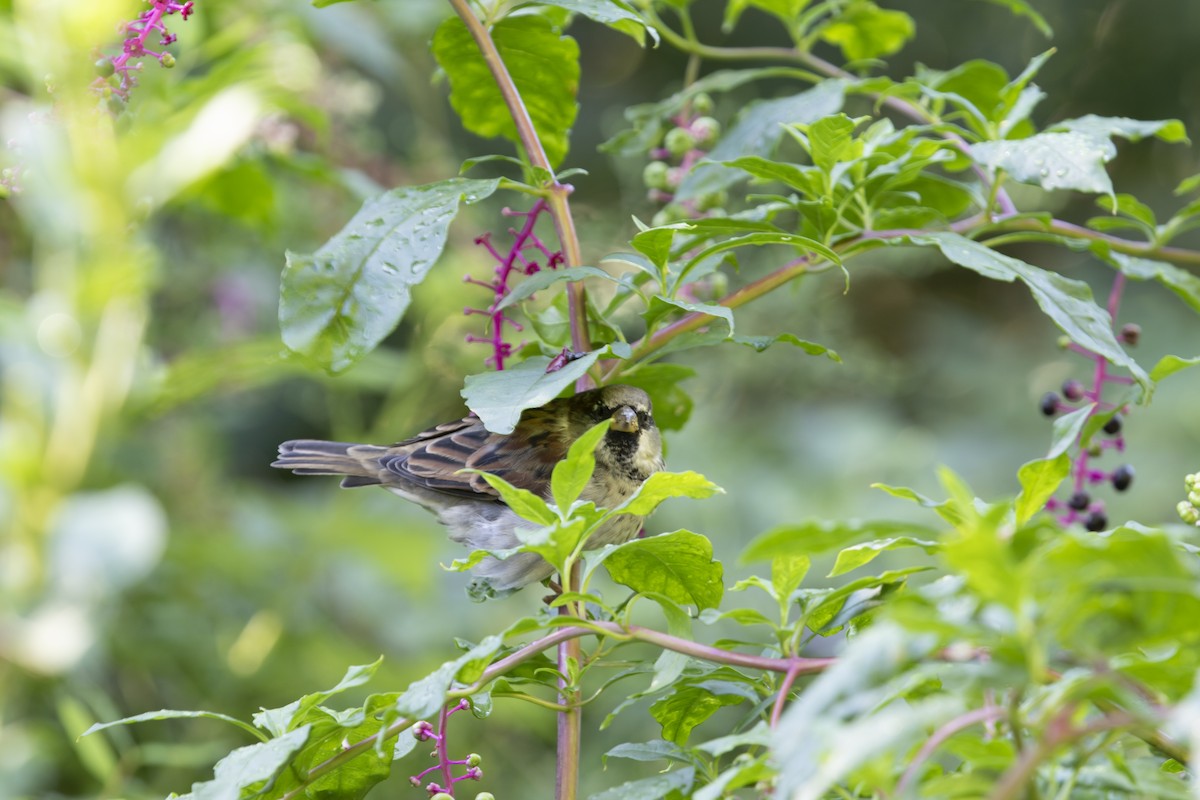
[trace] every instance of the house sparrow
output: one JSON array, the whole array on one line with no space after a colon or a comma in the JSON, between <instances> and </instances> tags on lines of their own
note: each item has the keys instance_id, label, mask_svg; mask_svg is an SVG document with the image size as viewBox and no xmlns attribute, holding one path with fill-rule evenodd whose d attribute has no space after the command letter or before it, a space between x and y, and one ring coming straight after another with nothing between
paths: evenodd
<instances>
[{"instance_id":1,"label":"house sparrow","mask_svg":"<svg viewBox=\"0 0 1200 800\"><path fill-rule=\"evenodd\" d=\"M508 508L479 474L458 472L469 468L491 473L550 502L552 470L579 436L606 418L613 422L595 452L596 470L579 498L606 509L619 505L653 473L663 468L661 437L651 414L651 400L642 389L617 384L587 391L524 412L512 434L490 433L475 416L444 423L390 447L311 440L291 440L279 445L279 458L270 465L302 475L343 475L342 487L382 486L436 514L452 540L474 549L504 550L521 544L513 529L533 527ZM489 556L472 569L482 584L471 591L475 594L500 594L551 577L554 568L535 553L519 553L502 560ZM627 541L639 532L642 518L623 514L612 519L590 537L589 548Z\"/></svg>"}]
</instances>

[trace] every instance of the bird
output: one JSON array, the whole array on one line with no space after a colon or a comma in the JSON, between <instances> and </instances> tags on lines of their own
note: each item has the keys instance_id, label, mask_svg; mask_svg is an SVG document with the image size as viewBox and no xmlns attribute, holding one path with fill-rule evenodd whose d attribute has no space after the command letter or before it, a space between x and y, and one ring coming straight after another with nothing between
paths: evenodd
<instances>
[{"instance_id":1,"label":"bird","mask_svg":"<svg viewBox=\"0 0 1200 800\"><path fill-rule=\"evenodd\" d=\"M602 508L614 508L634 493L648 477L664 468L661 434L653 419L651 398L642 389L625 385L609 385L550 401L541 407L526 409L510 434L489 432L480 419L472 415L431 428L391 446L300 439L283 442L272 466L301 475L342 475L341 487L381 486L435 514L439 522L447 528L450 539L473 550L501 551L521 545L515 530L532 528L534 524L518 516L478 472L460 472L467 469L491 473L552 503L551 472L575 440L598 423L611 418L611 425L595 449L595 471L579 497ZM525 551L502 559L489 555L471 569L475 577L467 591L475 600L504 595L552 576L555 569L537 554ZM641 531L642 517L617 514L594 533L586 544L590 548L628 541Z\"/></svg>"}]
</instances>

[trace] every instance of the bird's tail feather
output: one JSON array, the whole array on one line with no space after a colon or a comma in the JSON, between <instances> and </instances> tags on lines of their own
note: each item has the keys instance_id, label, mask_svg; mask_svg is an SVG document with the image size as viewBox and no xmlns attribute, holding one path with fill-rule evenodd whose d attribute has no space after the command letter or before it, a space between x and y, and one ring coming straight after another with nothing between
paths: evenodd
<instances>
[{"instance_id":1,"label":"bird's tail feather","mask_svg":"<svg viewBox=\"0 0 1200 800\"><path fill-rule=\"evenodd\" d=\"M386 452L387 448L377 446L318 440L290 440L279 445L279 457L270 466L288 470L298 475L342 475L342 487L354 487L380 484L378 457Z\"/></svg>"}]
</instances>

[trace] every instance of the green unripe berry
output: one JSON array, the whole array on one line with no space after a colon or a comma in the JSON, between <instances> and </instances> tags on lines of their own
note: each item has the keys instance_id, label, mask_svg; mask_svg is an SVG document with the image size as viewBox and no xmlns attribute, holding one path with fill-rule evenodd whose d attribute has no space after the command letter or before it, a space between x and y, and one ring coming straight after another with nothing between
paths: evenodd
<instances>
[{"instance_id":1,"label":"green unripe berry","mask_svg":"<svg viewBox=\"0 0 1200 800\"><path fill-rule=\"evenodd\" d=\"M94 63L96 74L103 78L107 78L111 76L115 73L115 68L111 59L107 58L101 58Z\"/></svg>"},{"instance_id":2,"label":"green unripe berry","mask_svg":"<svg viewBox=\"0 0 1200 800\"><path fill-rule=\"evenodd\" d=\"M685 128L676 127L668 131L664 139L664 146L673 157L677 158L681 158L688 152L694 148L696 144L696 140L692 133Z\"/></svg>"},{"instance_id":3,"label":"green unripe berry","mask_svg":"<svg viewBox=\"0 0 1200 800\"><path fill-rule=\"evenodd\" d=\"M667 178L669 166L665 161L657 160L649 163L644 167L642 177L644 185L648 188L652 189L667 190Z\"/></svg>"},{"instance_id":4,"label":"green unripe berry","mask_svg":"<svg viewBox=\"0 0 1200 800\"><path fill-rule=\"evenodd\" d=\"M706 93L698 93L692 100L692 110L699 115L706 115L711 114L714 109L714 103L710 95Z\"/></svg>"},{"instance_id":5,"label":"green unripe berry","mask_svg":"<svg viewBox=\"0 0 1200 800\"><path fill-rule=\"evenodd\" d=\"M495 800L495 796L489 792L480 792L475 796L475 800Z\"/></svg>"},{"instance_id":6,"label":"green unripe berry","mask_svg":"<svg viewBox=\"0 0 1200 800\"><path fill-rule=\"evenodd\" d=\"M711 148L721 135L721 125L714 117L702 116L693 121L690 127L698 146L705 149Z\"/></svg>"},{"instance_id":7,"label":"green unripe berry","mask_svg":"<svg viewBox=\"0 0 1200 800\"><path fill-rule=\"evenodd\" d=\"M482 758L479 754L475 753L469 753L467 760L467 766L472 767L476 767L481 764Z\"/></svg>"},{"instance_id":8,"label":"green unripe berry","mask_svg":"<svg viewBox=\"0 0 1200 800\"><path fill-rule=\"evenodd\" d=\"M1180 518L1185 522L1192 525L1197 525L1200 521L1200 511L1192 505L1185 501L1181 501L1177 506L1177 512Z\"/></svg>"},{"instance_id":9,"label":"green unripe berry","mask_svg":"<svg viewBox=\"0 0 1200 800\"><path fill-rule=\"evenodd\" d=\"M1200 489L1194 489L1187 494L1187 501L1194 506L1200 507Z\"/></svg>"},{"instance_id":10,"label":"green unripe berry","mask_svg":"<svg viewBox=\"0 0 1200 800\"><path fill-rule=\"evenodd\" d=\"M106 104L110 112L115 115L120 115L125 109L125 102L119 95L113 94L106 99Z\"/></svg>"},{"instance_id":11,"label":"green unripe berry","mask_svg":"<svg viewBox=\"0 0 1200 800\"><path fill-rule=\"evenodd\" d=\"M1070 337L1063 335L1065 336L1060 336L1057 340L1057 346L1062 350L1068 349L1072 342L1071 341Z\"/></svg>"},{"instance_id":12,"label":"green unripe berry","mask_svg":"<svg viewBox=\"0 0 1200 800\"><path fill-rule=\"evenodd\" d=\"M169 52L163 52L159 60L161 64L164 68L173 68L176 63L175 57Z\"/></svg>"},{"instance_id":13,"label":"green unripe berry","mask_svg":"<svg viewBox=\"0 0 1200 800\"><path fill-rule=\"evenodd\" d=\"M688 215L686 209L674 203L669 203L657 212L652 219L652 226L661 226L687 219Z\"/></svg>"},{"instance_id":14,"label":"green unripe berry","mask_svg":"<svg viewBox=\"0 0 1200 800\"><path fill-rule=\"evenodd\" d=\"M439 792L431 796L430 800L454 800L453 796L448 793L444 792Z\"/></svg>"},{"instance_id":15,"label":"green unripe berry","mask_svg":"<svg viewBox=\"0 0 1200 800\"><path fill-rule=\"evenodd\" d=\"M696 201L696 208L700 211L707 211L724 206L728 201L728 194L724 189L701 195Z\"/></svg>"},{"instance_id":16,"label":"green unripe berry","mask_svg":"<svg viewBox=\"0 0 1200 800\"><path fill-rule=\"evenodd\" d=\"M1185 486L1188 490L1194 489L1200 481L1200 472L1195 474L1190 474L1186 475L1184 480Z\"/></svg>"}]
</instances>

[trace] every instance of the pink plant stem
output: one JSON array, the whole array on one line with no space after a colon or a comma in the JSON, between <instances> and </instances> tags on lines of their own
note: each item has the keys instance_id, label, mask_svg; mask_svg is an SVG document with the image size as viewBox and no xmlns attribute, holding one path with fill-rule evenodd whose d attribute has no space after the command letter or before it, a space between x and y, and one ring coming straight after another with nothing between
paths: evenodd
<instances>
[{"instance_id":1,"label":"pink plant stem","mask_svg":"<svg viewBox=\"0 0 1200 800\"><path fill-rule=\"evenodd\" d=\"M1096 414L1101 407L1104 384L1111 381L1107 373L1108 363L1105 357L1079 347L1094 363L1093 380L1091 388L1085 392L1085 397L1096 402L1089 416ZM1123 273L1116 272L1107 302L1107 310L1114 328L1126 279ZM1090 458L1087 448L1080 448L1075 467L1074 488L1075 492L1083 492L1090 471L1088 467Z\"/></svg>"},{"instance_id":2,"label":"pink plant stem","mask_svg":"<svg viewBox=\"0 0 1200 800\"><path fill-rule=\"evenodd\" d=\"M438 736L436 742L436 751L441 771L444 790L453 795L453 775L447 747L447 726L449 717L452 712L449 704L443 706L439 714Z\"/></svg>"},{"instance_id":3,"label":"pink plant stem","mask_svg":"<svg viewBox=\"0 0 1200 800\"><path fill-rule=\"evenodd\" d=\"M777 696L770 719L770 727L775 728L778 724L795 680L800 674L800 663L793 663L789 668L786 674Z\"/></svg>"},{"instance_id":4,"label":"pink plant stem","mask_svg":"<svg viewBox=\"0 0 1200 800\"><path fill-rule=\"evenodd\" d=\"M927 761L944 742L960 731L979 723L992 722L1004 716L1008 712L1002 707L989 705L963 714L945 723L925 742L904 773L896 788L896 796L902 796L915 778L921 765Z\"/></svg>"}]
</instances>

